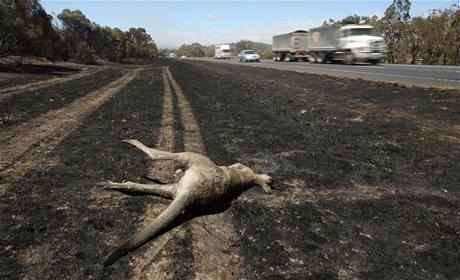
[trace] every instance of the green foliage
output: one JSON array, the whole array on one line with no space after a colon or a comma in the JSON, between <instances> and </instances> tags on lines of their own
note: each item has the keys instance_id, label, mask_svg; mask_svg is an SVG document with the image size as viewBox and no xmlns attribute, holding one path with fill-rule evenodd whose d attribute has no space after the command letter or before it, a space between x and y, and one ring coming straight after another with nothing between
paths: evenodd
<instances>
[{"instance_id":1,"label":"green foliage","mask_svg":"<svg viewBox=\"0 0 460 280\"><path fill-rule=\"evenodd\" d=\"M206 46L202 47L204 48L204 56L207 57L214 57L215 53L215 45L209 45L211 46Z\"/></svg>"},{"instance_id":2,"label":"green foliage","mask_svg":"<svg viewBox=\"0 0 460 280\"><path fill-rule=\"evenodd\" d=\"M451 8L442 10L434 10L425 18L421 17L417 17L410 19L409 12L410 3L401 3L405 1L399 1L402 8L397 8L397 5L393 5L388 8L386 14L381 20L380 28L388 45L388 61L391 63L408 63L443 64L458 65L460 57L460 11L456 5L451 6Z\"/></svg>"},{"instance_id":3,"label":"green foliage","mask_svg":"<svg viewBox=\"0 0 460 280\"><path fill-rule=\"evenodd\" d=\"M271 45L266 44L247 40L242 40L235 43L231 43L230 46L231 52L233 56L236 56L241 50L245 50L249 49L254 50L261 55L262 58L271 59L272 57L272 52ZM214 57L215 51L215 45L205 46L198 43L193 43L188 45L184 44L177 50L177 54L180 56L184 55L188 57ZM175 51L164 49L162 52L165 56L170 53Z\"/></svg>"},{"instance_id":4,"label":"green foliage","mask_svg":"<svg viewBox=\"0 0 460 280\"><path fill-rule=\"evenodd\" d=\"M205 55L205 47L198 43L193 43L188 45L184 44L179 48L177 52L179 56L183 56L184 55L188 57L204 57Z\"/></svg>"},{"instance_id":5,"label":"green foliage","mask_svg":"<svg viewBox=\"0 0 460 280\"><path fill-rule=\"evenodd\" d=\"M120 61L129 57L149 59L157 57L157 46L144 28L132 28L125 32L117 28L112 28L98 25L90 20L79 10L64 9L57 17L60 22L59 26L54 26L52 17L43 9L38 0L0 0L0 57L11 55L28 56L41 56L51 59L62 59L67 60L71 59L86 63L96 63L98 59L105 59L113 61Z\"/></svg>"},{"instance_id":6,"label":"green foliage","mask_svg":"<svg viewBox=\"0 0 460 280\"><path fill-rule=\"evenodd\" d=\"M95 63L98 58L114 61L120 61L126 58L153 59L157 54L157 48L151 37L144 28L131 28L126 33L117 28L104 27L92 22L79 10L72 11L65 9L58 16L62 23L62 29L63 41L65 53L64 58L72 58L85 63Z\"/></svg>"},{"instance_id":7,"label":"green foliage","mask_svg":"<svg viewBox=\"0 0 460 280\"><path fill-rule=\"evenodd\" d=\"M359 16L355 14L356 15L348 16L340 20L336 21L333 19L329 19L328 21L324 21L322 25L325 26L337 25L348 24L368 24L375 25L375 23L380 20L379 19L376 15L370 16L372 17L366 16Z\"/></svg>"},{"instance_id":8,"label":"green foliage","mask_svg":"<svg viewBox=\"0 0 460 280\"><path fill-rule=\"evenodd\" d=\"M165 48L163 48L158 50L158 56L165 57L166 57L171 53L177 53L177 49Z\"/></svg>"},{"instance_id":9,"label":"green foliage","mask_svg":"<svg viewBox=\"0 0 460 280\"><path fill-rule=\"evenodd\" d=\"M22 55L45 56L50 57L46 51L48 48L53 47L54 42L58 37L51 23L51 18L44 10L37 0L0 0L0 57L11 55Z\"/></svg>"},{"instance_id":10,"label":"green foliage","mask_svg":"<svg viewBox=\"0 0 460 280\"><path fill-rule=\"evenodd\" d=\"M134 58L153 58L157 56L157 48L151 37L144 28L130 28L128 32L127 31L125 37L126 39L125 46L126 56Z\"/></svg>"},{"instance_id":11,"label":"green foliage","mask_svg":"<svg viewBox=\"0 0 460 280\"><path fill-rule=\"evenodd\" d=\"M231 51L234 56L239 55L237 54L243 50L254 50L263 58L272 58L272 50L271 45L265 44L266 43L255 42L247 40L241 40L241 41L234 43L231 44Z\"/></svg>"},{"instance_id":12,"label":"green foliage","mask_svg":"<svg viewBox=\"0 0 460 280\"><path fill-rule=\"evenodd\" d=\"M387 8L383 17L381 21L385 27L383 30L383 37L384 37L388 47L388 59L389 63L394 63L396 55L396 47L401 43L400 40L404 26L410 18L409 9L410 11L410 4L409 0L394 0L392 4Z\"/></svg>"}]
</instances>

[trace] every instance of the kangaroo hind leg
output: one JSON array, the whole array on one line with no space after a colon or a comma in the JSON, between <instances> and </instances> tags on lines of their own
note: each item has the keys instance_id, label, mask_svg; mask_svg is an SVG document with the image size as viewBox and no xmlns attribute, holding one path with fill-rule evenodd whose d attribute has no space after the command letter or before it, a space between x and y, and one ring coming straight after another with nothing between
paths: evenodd
<instances>
[{"instance_id":1,"label":"kangaroo hind leg","mask_svg":"<svg viewBox=\"0 0 460 280\"><path fill-rule=\"evenodd\" d=\"M149 148L139 141L134 139L126 139L121 142L127 143L134 146L142 151L146 154L153 160L172 160L181 161L181 159L178 153L173 153L160 150L152 148Z\"/></svg>"},{"instance_id":2,"label":"kangaroo hind leg","mask_svg":"<svg viewBox=\"0 0 460 280\"><path fill-rule=\"evenodd\" d=\"M131 182L120 183L116 183L111 181L106 181L99 184L106 189L113 190L125 191L130 192L137 192L154 195L170 199L172 199L175 197L177 186L176 184L163 184L165 185L157 184L143 184Z\"/></svg>"}]
</instances>

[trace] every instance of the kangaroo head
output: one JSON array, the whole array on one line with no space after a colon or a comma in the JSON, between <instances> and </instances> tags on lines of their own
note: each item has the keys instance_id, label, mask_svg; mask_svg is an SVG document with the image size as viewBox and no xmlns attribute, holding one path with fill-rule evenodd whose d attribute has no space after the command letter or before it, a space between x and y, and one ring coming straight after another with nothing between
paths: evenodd
<instances>
[{"instance_id":1,"label":"kangaroo head","mask_svg":"<svg viewBox=\"0 0 460 280\"><path fill-rule=\"evenodd\" d=\"M265 192L270 193L271 191L270 185L272 184L274 180L269 176L265 174L259 174L255 173L252 169L239 163L237 163L230 166L229 167L234 169L239 175L241 182L243 185L247 185L254 184L262 187L263 188Z\"/></svg>"}]
</instances>

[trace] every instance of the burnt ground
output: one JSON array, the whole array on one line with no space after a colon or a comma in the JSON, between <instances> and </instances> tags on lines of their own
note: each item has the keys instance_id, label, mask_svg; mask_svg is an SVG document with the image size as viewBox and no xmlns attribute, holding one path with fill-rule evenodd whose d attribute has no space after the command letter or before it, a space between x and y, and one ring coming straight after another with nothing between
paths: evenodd
<instances>
[{"instance_id":1,"label":"burnt ground","mask_svg":"<svg viewBox=\"0 0 460 280\"><path fill-rule=\"evenodd\" d=\"M51 64L45 65L28 63L19 65L13 64L0 63L0 88L18 85L26 83L30 83L32 81L46 80L51 78L72 75L81 72L83 67L79 67L75 65L59 64Z\"/></svg>"},{"instance_id":2,"label":"burnt ground","mask_svg":"<svg viewBox=\"0 0 460 280\"><path fill-rule=\"evenodd\" d=\"M458 279L460 274L460 92L437 90L248 67L201 62L159 61L152 65L142 64L146 70L106 103L95 111L46 155L54 163L44 167L38 165L17 181L2 177L0 183L7 186L0 194L0 279L125 279L137 275L131 264L144 256L144 247L121 259L106 271L101 271L100 262L113 246L133 232L143 223L142 213L149 207L164 209L168 202L160 198L126 195L101 191L95 184L101 179L143 181L149 164L140 153L119 143L123 138L136 138L151 146L155 145L161 121L163 90L160 67L167 64L188 99L199 124L207 155L218 164L225 165L239 162L269 174L277 180L273 194L265 194L258 188L252 188L236 199L225 213L230 216L239 238L232 248L242 256L244 279ZM112 68L72 81L14 96L9 100L10 112L21 112L23 123L115 80L120 74L118 66ZM187 223L181 226L159 255L148 261L147 267L171 258L166 279L195 279L195 261L190 247L194 241ZM182 150L180 121L176 121L176 150ZM10 130L16 124L5 124L0 132ZM50 98L63 101L59 103L45 102Z\"/></svg>"},{"instance_id":3,"label":"burnt ground","mask_svg":"<svg viewBox=\"0 0 460 280\"><path fill-rule=\"evenodd\" d=\"M24 123L47 111L60 108L70 103L76 99L83 96L92 91L96 90L110 82L121 76L121 69L114 68L103 70L88 77L78 78L52 87L48 87L38 90L24 92L11 96L0 101L0 132L8 129L20 123Z\"/></svg>"}]
</instances>

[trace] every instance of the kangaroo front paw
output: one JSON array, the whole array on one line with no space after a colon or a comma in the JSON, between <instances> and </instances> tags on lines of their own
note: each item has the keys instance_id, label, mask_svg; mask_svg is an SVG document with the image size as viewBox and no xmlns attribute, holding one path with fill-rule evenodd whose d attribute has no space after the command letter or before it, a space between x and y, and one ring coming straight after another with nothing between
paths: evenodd
<instances>
[{"instance_id":1,"label":"kangaroo front paw","mask_svg":"<svg viewBox=\"0 0 460 280\"><path fill-rule=\"evenodd\" d=\"M185 172L181 169L179 169L175 171L174 176L176 184L178 181L179 183L179 180L183 177L184 173Z\"/></svg>"},{"instance_id":2,"label":"kangaroo front paw","mask_svg":"<svg viewBox=\"0 0 460 280\"><path fill-rule=\"evenodd\" d=\"M108 180L109 181L102 181L97 184L99 186L103 188L104 189L110 190L113 189L118 189L118 184Z\"/></svg>"},{"instance_id":3,"label":"kangaroo front paw","mask_svg":"<svg viewBox=\"0 0 460 280\"><path fill-rule=\"evenodd\" d=\"M272 190L270 186L266 184L265 184L263 185L262 186L262 187L265 193L270 194L272 193Z\"/></svg>"}]
</instances>

